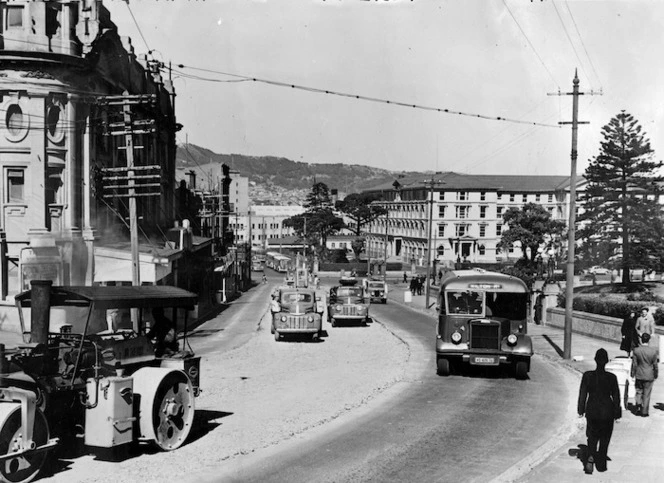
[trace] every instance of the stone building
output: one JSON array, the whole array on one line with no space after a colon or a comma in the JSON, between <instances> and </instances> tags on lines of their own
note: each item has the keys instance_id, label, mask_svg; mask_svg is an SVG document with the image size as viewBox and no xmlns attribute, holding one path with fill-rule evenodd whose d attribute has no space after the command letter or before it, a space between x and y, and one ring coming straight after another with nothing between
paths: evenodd
<instances>
[{"instance_id":1,"label":"stone building","mask_svg":"<svg viewBox=\"0 0 664 483\"><path fill-rule=\"evenodd\" d=\"M441 183L428 183L421 177L404 177L371 191L381 194L383 201L375 202L387 209L388 213L373 221L366 229L366 250L371 258L382 258L386 252L388 259L426 267L430 216L431 210L431 263L450 266L459 261L490 264L517 260L522 255L519 247L502 252L497 248L504 227L502 216L507 209L514 207L518 208L529 202L540 204L547 209L553 219L567 220L569 216L569 176L474 175L447 172L433 175L432 179ZM578 184L585 182L582 177Z\"/></svg>"},{"instance_id":2,"label":"stone building","mask_svg":"<svg viewBox=\"0 0 664 483\"><path fill-rule=\"evenodd\" d=\"M119 191L108 191L108 169L127 167L126 130L130 124L132 130L144 132L132 135L134 166L157 166L158 181L151 196L137 198L136 208L142 243L153 245L149 240L173 225L175 218L175 133L178 129L174 111L175 93L169 79L164 78L159 64L146 58L139 62L129 38L121 37L101 0L14 0L0 2L0 183L0 226L7 241L9 258L10 293L19 289L11 277L18 271L18 280L36 275L29 270L48 270L45 263L29 265L45 253L59 253L62 263L53 265L51 274L62 284L90 284L98 279L95 274L95 250L128 240L128 197ZM141 271L151 272L154 258L164 261L160 254L141 249L140 255ZM126 108L116 100L123 95L133 96L133 104Z\"/></svg>"}]
</instances>

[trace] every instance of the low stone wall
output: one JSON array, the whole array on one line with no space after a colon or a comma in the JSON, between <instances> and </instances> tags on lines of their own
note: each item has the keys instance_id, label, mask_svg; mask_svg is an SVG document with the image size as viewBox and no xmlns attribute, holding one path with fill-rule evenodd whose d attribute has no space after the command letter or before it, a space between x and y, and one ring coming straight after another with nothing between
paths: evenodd
<instances>
[{"instance_id":1,"label":"low stone wall","mask_svg":"<svg viewBox=\"0 0 664 483\"><path fill-rule=\"evenodd\" d=\"M622 324L622 320L617 318L577 311L573 311L572 318L572 332L607 341L619 343L622 339L621 328ZM564 328L565 324L565 308L550 308L546 310L546 324L555 327ZM656 332L659 336L664 335L664 329L660 327L656 327Z\"/></svg>"}]
</instances>

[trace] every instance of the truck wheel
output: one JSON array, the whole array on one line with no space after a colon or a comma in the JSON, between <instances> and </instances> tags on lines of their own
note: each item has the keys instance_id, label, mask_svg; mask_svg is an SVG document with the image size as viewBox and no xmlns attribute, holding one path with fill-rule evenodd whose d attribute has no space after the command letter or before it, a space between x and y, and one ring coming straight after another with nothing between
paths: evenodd
<instances>
[{"instance_id":1,"label":"truck wheel","mask_svg":"<svg viewBox=\"0 0 664 483\"><path fill-rule=\"evenodd\" d=\"M515 368L515 372L516 378L520 380L524 380L527 378L528 366L527 362L523 361L519 361L518 363L517 361Z\"/></svg>"},{"instance_id":2,"label":"truck wheel","mask_svg":"<svg viewBox=\"0 0 664 483\"><path fill-rule=\"evenodd\" d=\"M450 372L450 363L448 359L444 358L438 358L437 361L437 374L441 376L449 376Z\"/></svg>"},{"instance_id":3,"label":"truck wheel","mask_svg":"<svg viewBox=\"0 0 664 483\"><path fill-rule=\"evenodd\" d=\"M273 331L274 335L275 341L280 341L281 334L277 331Z\"/></svg>"},{"instance_id":4,"label":"truck wheel","mask_svg":"<svg viewBox=\"0 0 664 483\"><path fill-rule=\"evenodd\" d=\"M47 455L47 451L29 452L15 458L9 458L0 462L0 481L12 483L25 483L33 480L37 475L45 462ZM0 456L4 456L10 453L12 447L18 444L22 433L21 424L21 404L14 404L2 403L0 407ZM49 439L49 433L47 421L40 409L36 408L33 435L33 442L38 447L47 443Z\"/></svg>"},{"instance_id":5,"label":"truck wheel","mask_svg":"<svg viewBox=\"0 0 664 483\"><path fill-rule=\"evenodd\" d=\"M336 321L333 317L331 320L331 323L332 327L336 327Z\"/></svg>"}]
</instances>

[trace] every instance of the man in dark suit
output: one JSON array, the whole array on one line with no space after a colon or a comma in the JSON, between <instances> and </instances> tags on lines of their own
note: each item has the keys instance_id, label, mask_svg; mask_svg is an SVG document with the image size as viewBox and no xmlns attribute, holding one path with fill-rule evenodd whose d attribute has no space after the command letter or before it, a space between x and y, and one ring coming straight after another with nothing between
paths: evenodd
<instances>
[{"instance_id":1,"label":"man in dark suit","mask_svg":"<svg viewBox=\"0 0 664 483\"><path fill-rule=\"evenodd\" d=\"M644 417L649 417L649 412L650 398L653 384L658 375L658 350L648 345L651 337L649 333L644 332L641 337L641 345L633 349L631 374L636 380L636 393L635 400L637 408L637 413Z\"/></svg>"},{"instance_id":2,"label":"man in dark suit","mask_svg":"<svg viewBox=\"0 0 664 483\"><path fill-rule=\"evenodd\" d=\"M604 370L608 360L608 355L605 349L601 348L596 351L595 360L597 367L595 371L588 371L583 374L579 393L578 406L578 416L586 416L587 423L586 432L588 447L588 459L585 470L588 474L592 472L592 466L594 461L598 471L606 471L607 454L615 420L621 418L620 392L616 376Z\"/></svg>"}]
</instances>

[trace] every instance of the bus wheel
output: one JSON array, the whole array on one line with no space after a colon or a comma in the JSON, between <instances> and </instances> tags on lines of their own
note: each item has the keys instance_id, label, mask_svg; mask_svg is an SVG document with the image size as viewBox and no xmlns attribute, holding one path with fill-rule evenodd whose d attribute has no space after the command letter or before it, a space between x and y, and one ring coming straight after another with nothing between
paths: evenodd
<instances>
[{"instance_id":1,"label":"bus wheel","mask_svg":"<svg viewBox=\"0 0 664 483\"><path fill-rule=\"evenodd\" d=\"M279 341L280 339L280 335L278 331L275 331L274 334L275 341Z\"/></svg>"},{"instance_id":2,"label":"bus wheel","mask_svg":"<svg viewBox=\"0 0 664 483\"><path fill-rule=\"evenodd\" d=\"M332 327L336 327L336 321L333 317L331 320L331 323Z\"/></svg>"},{"instance_id":3,"label":"bus wheel","mask_svg":"<svg viewBox=\"0 0 664 483\"><path fill-rule=\"evenodd\" d=\"M516 363L515 370L516 379L523 380L527 378L528 366L527 362L523 361L520 361Z\"/></svg>"},{"instance_id":4,"label":"bus wheel","mask_svg":"<svg viewBox=\"0 0 664 483\"><path fill-rule=\"evenodd\" d=\"M448 376L450 373L450 363L448 359L444 358L438 358L437 361L437 371L438 375L443 376Z\"/></svg>"}]
</instances>

